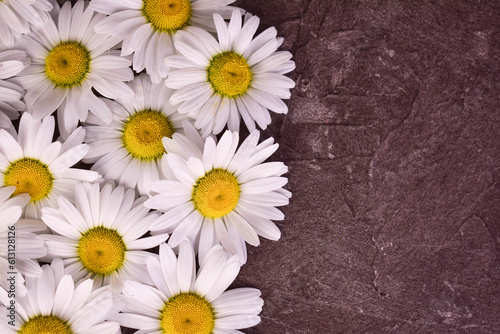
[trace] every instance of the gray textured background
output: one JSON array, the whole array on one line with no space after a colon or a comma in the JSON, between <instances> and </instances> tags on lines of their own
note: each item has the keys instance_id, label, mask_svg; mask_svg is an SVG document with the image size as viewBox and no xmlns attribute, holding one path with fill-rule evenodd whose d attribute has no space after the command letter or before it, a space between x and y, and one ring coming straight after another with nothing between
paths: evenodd
<instances>
[{"instance_id":1,"label":"gray textured background","mask_svg":"<svg viewBox=\"0 0 500 334\"><path fill-rule=\"evenodd\" d=\"M500 1L351 1L301 0L243 0L235 3L261 18L261 30L273 25L286 40L281 48L292 51L297 67L291 76L297 84L288 103L289 115L275 117L265 136L274 136L281 145L273 159L283 161L290 167L288 188L294 193L289 206L283 208L287 218L278 224L283 238L277 242L264 240L259 248L250 248L249 258L234 286L252 286L261 289L265 301L261 324L244 332L264 334L293 333L500 333L500 148L499 111Z\"/></svg>"}]
</instances>

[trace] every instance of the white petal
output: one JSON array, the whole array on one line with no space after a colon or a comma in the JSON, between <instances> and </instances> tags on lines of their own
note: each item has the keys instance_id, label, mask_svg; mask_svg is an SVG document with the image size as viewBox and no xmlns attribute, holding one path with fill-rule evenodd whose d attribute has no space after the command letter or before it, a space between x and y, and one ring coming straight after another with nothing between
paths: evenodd
<instances>
[{"instance_id":1,"label":"white petal","mask_svg":"<svg viewBox=\"0 0 500 334\"><path fill-rule=\"evenodd\" d=\"M244 206L235 209L244 219L248 221L250 225L254 228L257 234L267 239L277 241L281 236L281 232L277 226L269 219L255 215L253 213L243 209Z\"/></svg>"},{"instance_id":2,"label":"white petal","mask_svg":"<svg viewBox=\"0 0 500 334\"><path fill-rule=\"evenodd\" d=\"M214 13L213 16L215 25L217 30L217 34L219 42L223 51L229 50L230 45L231 41L230 42L230 37L227 25L223 18L217 13Z\"/></svg>"},{"instance_id":3,"label":"white petal","mask_svg":"<svg viewBox=\"0 0 500 334\"><path fill-rule=\"evenodd\" d=\"M206 295L207 300L211 302L215 299L219 297L230 285L234 281L238 274L241 267L241 263L236 255L228 259L223 270L220 272L219 277L214 283L214 284L210 290Z\"/></svg>"},{"instance_id":4,"label":"white petal","mask_svg":"<svg viewBox=\"0 0 500 334\"><path fill-rule=\"evenodd\" d=\"M260 317L256 315L233 315L235 316L230 316L218 319L217 320L217 327L224 329L239 329L251 327L257 325L260 321Z\"/></svg>"},{"instance_id":5,"label":"white petal","mask_svg":"<svg viewBox=\"0 0 500 334\"><path fill-rule=\"evenodd\" d=\"M252 180L245 183L240 186L241 191L248 194L252 194L267 193L282 187L288 182L288 179L283 177L266 177L268 178L258 179Z\"/></svg>"},{"instance_id":6,"label":"white petal","mask_svg":"<svg viewBox=\"0 0 500 334\"><path fill-rule=\"evenodd\" d=\"M192 231L195 233L201 229L201 225L203 221L203 218L199 212L195 210L188 215L176 228L172 234L169 240L169 245L175 247L181 243L183 239L187 237Z\"/></svg>"},{"instance_id":7,"label":"white petal","mask_svg":"<svg viewBox=\"0 0 500 334\"><path fill-rule=\"evenodd\" d=\"M65 275L59 282L55 294L54 299L53 314L60 315L64 314L65 310L69 305L72 299L74 291L74 283L72 277L69 275Z\"/></svg>"},{"instance_id":8,"label":"white petal","mask_svg":"<svg viewBox=\"0 0 500 334\"><path fill-rule=\"evenodd\" d=\"M120 331L120 327L119 323L115 322L106 321L106 322L95 325L90 327L85 330L81 331L79 331L79 334L115 334Z\"/></svg>"},{"instance_id":9,"label":"white petal","mask_svg":"<svg viewBox=\"0 0 500 334\"><path fill-rule=\"evenodd\" d=\"M234 44L236 37L240 31L241 30L242 22L242 14L239 10L235 9L234 9L232 13L232 14L228 27L229 38L230 44L229 44L231 48L234 48Z\"/></svg>"},{"instance_id":10,"label":"white petal","mask_svg":"<svg viewBox=\"0 0 500 334\"><path fill-rule=\"evenodd\" d=\"M127 244L127 249L130 250L134 250L149 249L157 246L168 238L168 234L159 234L161 235L157 235L149 237L138 239Z\"/></svg>"},{"instance_id":11,"label":"white petal","mask_svg":"<svg viewBox=\"0 0 500 334\"><path fill-rule=\"evenodd\" d=\"M38 119L40 119L52 113L60 106L62 102L66 97L68 92L67 88L63 89L50 86L40 97L36 102L36 107L34 107L33 115Z\"/></svg>"},{"instance_id":12,"label":"white petal","mask_svg":"<svg viewBox=\"0 0 500 334\"><path fill-rule=\"evenodd\" d=\"M237 37L234 40L234 51L242 55L246 49L250 44L253 36L259 26L260 20L257 16L253 16L250 20L246 21L245 23L239 32Z\"/></svg>"},{"instance_id":13,"label":"white petal","mask_svg":"<svg viewBox=\"0 0 500 334\"><path fill-rule=\"evenodd\" d=\"M172 249L166 244L161 244L160 246L159 255L162 273L165 281L170 293L171 294L166 297L170 297L176 295L181 291L180 289L179 282L177 276L177 259Z\"/></svg>"},{"instance_id":14,"label":"white petal","mask_svg":"<svg viewBox=\"0 0 500 334\"><path fill-rule=\"evenodd\" d=\"M200 267L194 287L195 291L203 297L208 293L209 293L213 286L218 281L221 274L225 267L227 257L225 252L221 250L221 251L211 255L210 257L204 259L204 265Z\"/></svg>"},{"instance_id":15,"label":"white petal","mask_svg":"<svg viewBox=\"0 0 500 334\"><path fill-rule=\"evenodd\" d=\"M221 168L226 169L234 155L238 144L239 136L237 132L226 131L220 140L217 145L213 164L214 168Z\"/></svg>"},{"instance_id":16,"label":"white petal","mask_svg":"<svg viewBox=\"0 0 500 334\"><path fill-rule=\"evenodd\" d=\"M81 233L67 222L59 213L58 211L51 208L44 208L42 211L42 219L47 226L48 226L53 230L60 234L72 239L80 239Z\"/></svg>"},{"instance_id":17,"label":"white petal","mask_svg":"<svg viewBox=\"0 0 500 334\"><path fill-rule=\"evenodd\" d=\"M150 317L135 314L125 313L121 313L110 318L113 320L121 324L120 325L131 328L135 328L143 330L148 330L148 333L150 333L149 330L153 330L160 327L160 323L159 319L154 319Z\"/></svg>"},{"instance_id":18,"label":"white petal","mask_svg":"<svg viewBox=\"0 0 500 334\"><path fill-rule=\"evenodd\" d=\"M23 157L23 152L20 146L16 140L4 129L0 129L0 149L7 159L12 162L17 160Z\"/></svg>"},{"instance_id":19,"label":"white petal","mask_svg":"<svg viewBox=\"0 0 500 334\"><path fill-rule=\"evenodd\" d=\"M258 246L260 243L257 233L249 223L237 213L233 211L227 214L227 215L224 219L227 225L231 224L238 232L241 237L248 243L254 246Z\"/></svg>"},{"instance_id":20,"label":"white petal","mask_svg":"<svg viewBox=\"0 0 500 334\"><path fill-rule=\"evenodd\" d=\"M40 313L45 315L51 313L53 305L54 300L55 286L53 272L48 266L44 266L42 275L37 280L38 285L37 290L37 297Z\"/></svg>"},{"instance_id":21,"label":"white petal","mask_svg":"<svg viewBox=\"0 0 500 334\"><path fill-rule=\"evenodd\" d=\"M189 292L194 284L196 275L195 268L196 265L195 260L195 256L193 248L189 241L184 241L180 244L177 265L177 275L179 286L181 292Z\"/></svg>"},{"instance_id":22,"label":"white petal","mask_svg":"<svg viewBox=\"0 0 500 334\"><path fill-rule=\"evenodd\" d=\"M281 114L285 114L288 112L288 108L282 100L276 96L260 90L251 88L247 90L248 96L256 101L268 109Z\"/></svg>"}]
</instances>

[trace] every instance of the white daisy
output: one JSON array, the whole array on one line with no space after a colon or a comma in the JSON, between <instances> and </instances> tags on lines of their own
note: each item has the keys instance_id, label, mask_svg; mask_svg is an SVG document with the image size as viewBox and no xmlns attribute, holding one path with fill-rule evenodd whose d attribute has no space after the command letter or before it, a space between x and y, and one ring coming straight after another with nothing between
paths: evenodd
<instances>
[{"instance_id":1,"label":"white daisy","mask_svg":"<svg viewBox=\"0 0 500 334\"><path fill-rule=\"evenodd\" d=\"M179 89L171 96L170 103L179 104L178 111L196 118L195 127L202 129L202 134L212 133L217 134L221 132L226 124L231 131L238 131L241 117L251 133L255 128L255 121L264 130L271 121L268 109L277 113L287 113L288 109L282 100L290 98L290 88L294 88L295 82L284 75L295 68L291 53L286 51L276 51L284 39L276 37L277 32L274 27L269 28L253 39L252 38L259 25L259 17L247 15L243 27L241 15L238 11L234 11L228 26L219 14L213 14L219 42L211 35L196 27L191 27L177 33L174 41L175 49L181 54L165 58L167 65L179 69L171 71L165 83L169 88Z\"/></svg>"},{"instance_id":2,"label":"white daisy","mask_svg":"<svg viewBox=\"0 0 500 334\"><path fill-rule=\"evenodd\" d=\"M20 274L27 276L36 277L42 274L38 262L33 259L42 257L46 255L46 250L43 240L32 232L38 232L44 229L45 225L41 222L33 220L21 219L22 210L30 200L29 194L22 194L15 196L11 196L17 188L13 187L2 187L0 190L0 286L9 291L13 290L20 295L26 295L26 289L23 283L24 279ZM14 280L7 280L13 276ZM11 283L14 287L12 290Z\"/></svg>"},{"instance_id":3,"label":"white daisy","mask_svg":"<svg viewBox=\"0 0 500 334\"><path fill-rule=\"evenodd\" d=\"M200 264L200 269L196 273L194 252L190 242L186 240L180 246L178 259L172 250L165 244L160 245L159 260L151 257L147 260L148 271L154 283L153 287L127 280L123 291L125 303L124 312L112 317L112 320L117 321L123 326L140 329L139 333L158 333L181 334L187 333L208 334L242 333L238 329L254 326L260 322L259 314L263 305L259 290L252 288L241 288L225 291L238 274L240 266L239 262L235 256L228 259L226 254L219 245L212 248L204 261Z\"/></svg>"},{"instance_id":4,"label":"white daisy","mask_svg":"<svg viewBox=\"0 0 500 334\"><path fill-rule=\"evenodd\" d=\"M176 53L173 46L172 39L177 32L190 25L197 26L213 32L215 27L212 18L212 13L216 12L228 18L233 7L227 7L235 0L129 0L125 1L117 0L92 0L90 6L94 11L111 15L96 26L96 32L110 34L123 40L122 49L122 55L129 55L133 53L133 68L137 73L145 69L147 73L151 75L153 82L157 83L168 74L169 68L164 62L165 57Z\"/></svg>"},{"instance_id":5,"label":"white daisy","mask_svg":"<svg viewBox=\"0 0 500 334\"><path fill-rule=\"evenodd\" d=\"M50 265L42 265L43 272L39 278L26 277L26 285L28 292L26 296L13 298L4 290L0 288L0 302L5 305L1 309L2 320L0 324L0 333L5 334L32 334L47 333L70 334L82 334L87 333L112 334L119 333L120 327L118 323L105 320L119 312L123 305L120 299L113 298L108 286L92 292L93 283L91 279L86 280L75 286L73 279L70 275L63 275L64 268L61 260L57 259ZM15 311L7 308L13 304Z\"/></svg>"},{"instance_id":6,"label":"white daisy","mask_svg":"<svg viewBox=\"0 0 500 334\"><path fill-rule=\"evenodd\" d=\"M91 120L83 127L86 131L85 142L89 143L89 151L83 161L87 163L95 163L91 169L99 172L106 179L111 179L127 187L136 188L140 194L148 194L150 182L158 180L160 176L162 155L166 152L162 144L162 137L171 137L175 133L184 133L183 122L192 122L187 117L178 113L175 108L168 103L168 99L173 92L163 84L152 84L148 74L142 74L129 83L135 94L134 99L118 99L110 104L114 119L110 125L91 125Z\"/></svg>"},{"instance_id":7,"label":"white daisy","mask_svg":"<svg viewBox=\"0 0 500 334\"><path fill-rule=\"evenodd\" d=\"M49 13L52 9L52 4L47 0L4 0L0 2L0 43L2 43L9 47L13 46L16 39L22 34L26 34L30 32L30 28L43 27L49 19Z\"/></svg>"},{"instance_id":8,"label":"white daisy","mask_svg":"<svg viewBox=\"0 0 500 334\"><path fill-rule=\"evenodd\" d=\"M148 283L145 264L146 259L151 253L142 250L155 247L168 238L167 233L145 238L141 238L148 230L150 224L158 217L158 213L149 213L148 209L143 206L144 196L136 199L134 190L119 186L115 188L112 183L108 183L100 190L99 184L82 183L75 186L75 206L62 196L58 198L59 209L47 208L43 209L42 219L57 235L41 235L46 241L48 256L64 258L65 272L72 275L75 281L85 278L93 278L96 287L111 284L113 291L120 291L122 287L122 280L129 279Z\"/></svg>"},{"instance_id":9,"label":"white daisy","mask_svg":"<svg viewBox=\"0 0 500 334\"><path fill-rule=\"evenodd\" d=\"M166 159L177 179L162 180L151 183L151 190L158 193L145 202L145 206L165 212L163 216L150 227L152 231L172 233L168 244L175 248L186 236L194 242L202 262L211 247L219 243L232 255L237 254L242 264L246 262L246 250L245 241L254 246L259 245L259 235L272 240L280 239L280 231L271 220L281 220L285 217L275 206L287 205L292 193L282 188L288 180L280 175L287 173L287 167L281 162L272 162L262 163L278 148L278 144L273 144L273 138L269 138L258 145L259 132L255 131L249 135L236 151L239 138L238 133L226 131L217 145L211 136L206 140L202 157L195 156L185 159L174 153L167 154ZM176 138L165 140L167 144Z\"/></svg>"},{"instance_id":10,"label":"white daisy","mask_svg":"<svg viewBox=\"0 0 500 334\"><path fill-rule=\"evenodd\" d=\"M55 21L49 20L43 28L35 30L32 34L22 37L19 41L19 47L25 50L32 59L32 64L20 74L18 80L26 90L25 100L27 110L38 119L50 114L57 109L59 128L63 138L67 137L71 131L75 129L79 120L84 121L87 117L89 110L107 123L111 122L112 117L111 112L106 104L93 93L92 88L107 98L132 97L134 92L123 82L133 80L133 73L130 67L131 63L129 59L120 57L118 50L110 50L117 44L118 40L105 35L96 34L93 27L106 16L95 12L89 8L83 8L87 5L83 0L79 0L72 9L70 1L64 4L60 10L56 10Z\"/></svg>"},{"instance_id":11,"label":"white daisy","mask_svg":"<svg viewBox=\"0 0 500 334\"><path fill-rule=\"evenodd\" d=\"M24 89L10 79L26 68L30 64L30 60L24 51L18 50L7 50L2 46L0 44L0 128L6 129L9 133L14 134L15 129L11 121L19 118L19 112L25 110L25 104L21 99L24 94Z\"/></svg>"},{"instance_id":12,"label":"white daisy","mask_svg":"<svg viewBox=\"0 0 500 334\"><path fill-rule=\"evenodd\" d=\"M28 113L24 113L20 119L19 132L18 136L13 136L4 129L0 129L0 186L16 186L15 194L27 193L32 197L26 207L24 217L29 218L40 218L41 207L57 205L56 200L59 195L64 195L72 198L74 185L82 181L95 181L101 177L97 172L73 168L69 168L79 162L88 150L88 146L82 143L85 131L81 128L76 129L65 142L52 141L55 127L55 122L52 116L46 117L41 121L37 121Z\"/></svg>"}]
</instances>

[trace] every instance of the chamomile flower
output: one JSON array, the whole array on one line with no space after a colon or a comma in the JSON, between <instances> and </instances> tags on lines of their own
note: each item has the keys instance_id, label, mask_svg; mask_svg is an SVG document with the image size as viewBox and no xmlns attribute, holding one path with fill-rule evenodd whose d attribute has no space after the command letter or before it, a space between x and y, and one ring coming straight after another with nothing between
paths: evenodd
<instances>
[{"instance_id":1,"label":"chamomile flower","mask_svg":"<svg viewBox=\"0 0 500 334\"><path fill-rule=\"evenodd\" d=\"M172 41L173 36L187 26L197 26L206 30L214 31L215 26L212 20L212 13L219 13L225 17L229 17L232 7L227 7L235 0L130 0L126 1L114 0L92 0L90 6L94 10L111 16L96 25L96 32L110 34L123 40L122 49L122 56L133 54L133 68L137 73L145 69L151 77L153 82L157 83L168 74L169 68L163 61L166 56L176 54Z\"/></svg>"},{"instance_id":2,"label":"chamomile flower","mask_svg":"<svg viewBox=\"0 0 500 334\"><path fill-rule=\"evenodd\" d=\"M180 246L178 259L170 248L165 244L160 245L159 259L149 257L147 264L149 274L154 283L153 287L130 281L125 282L125 286L123 291L125 303L124 312L112 317L113 321L117 321L123 326L140 329L140 333L158 333L181 334L195 333L200 334L212 334L241 333L238 329L254 326L260 322L259 314L262 308L263 301L260 297L260 290L252 288L240 288L225 291L238 274L240 266L239 262L235 256L229 258L219 245L210 250L206 258L200 265L200 269L196 273L194 252L190 242L186 240Z\"/></svg>"},{"instance_id":3,"label":"chamomile flower","mask_svg":"<svg viewBox=\"0 0 500 334\"><path fill-rule=\"evenodd\" d=\"M142 250L155 247L167 239L168 235L162 234L150 237L139 238L149 230L149 225L158 217L158 213L149 213L148 209L143 206L144 197L136 198L134 190L119 186L115 188L112 183L105 184L101 191L99 184L81 183L75 187L75 205L62 196L58 198L59 209L47 208L43 210L42 219L57 235L41 235L46 241L48 256L62 258L65 266L65 272L72 275L75 281L85 278L93 278L95 286L111 285L113 291L120 291L122 287L122 280L130 279L148 283L145 262L150 253Z\"/></svg>"},{"instance_id":4,"label":"chamomile flower","mask_svg":"<svg viewBox=\"0 0 500 334\"><path fill-rule=\"evenodd\" d=\"M0 45L0 128L6 129L9 133L14 134L15 130L11 120L19 119L19 112L25 110L25 105L22 99L25 90L20 86L12 81L11 78L23 70L30 64L30 60L24 51L18 50L7 50L4 46Z\"/></svg>"},{"instance_id":5,"label":"chamomile flower","mask_svg":"<svg viewBox=\"0 0 500 334\"><path fill-rule=\"evenodd\" d=\"M0 2L0 42L11 48L15 44L15 40L22 34L26 34L30 32L30 28L43 27L49 19L49 13L53 7L49 0L39 0L35 1L31 0L4 0Z\"/></svg>"},{"instance_id":6,"label":"chamomile flower","mask_svg":"<svg viewBox=\"0 0 500 334\"><path fill-rule=\"evenodd\" d=\"M97 171L107 179L111 179L127 187L136 188L140 194L149 194L149 183L161 178L160 169L162 157L166 151L162 144L163 137L171 137L175 133L184 133L183 122L191 122L191 119L178 113L175 108L168 103L168 99L173 92L163 84L152 84L148 74L142 74L129 83L135 94L134 99L117 99L115 103L110 103L113 114L113 122L109 125L93 125L89 121L85 126L86 133L85 142L89 143L90 149L83 161L87 163L94 163L91 169Z\"/></svg>"},{"instance_id":7,"label":"chamomile flower","mask_svg":"<svg viewBox=\"0 0 500 334\"><path fill-rule=\"evenodd\" d=\"M263 163L279 146L270 138L257 145L259 132L255 131L248 136L236 151L239 138L238 133L226 131L217 145L211 136L206 141L201 158L195 156L185 159L174 153L167 154L166 159L176 178L169 180L160 180L151 184L151 190L157 193L145 202L145 206L165 212L163 216L150 227L153 232L172 232L168 243L174 248L186 237L194 242L202 262L213 245L221 244L230 255L237 254L242 264L246 262L246 242L255 246L259 245L259 235L272 240L280 239L280 231L271 220L283 220L285 215L275 207L288 204L290 192L282 188L288 180L280 175L287 173L287 167L281 162L271 162Z\"/></svg>"},{"instance_id":8,"label":"chamomile flower","mask_svg":"<svg viewBox=\"0 0 500 334\"><path fill-rule=\"evenodd\" d=\"M21 274L32 277L36 277L42 274L38 262L33 259L42 257L46 255L46 250L43 240L32 232L38 232L44 229L45 225L41 222L33 220L21 219L22 210L30 200L29 194L22 194L12 197L11 195L15 192L16 187L0 187L0 286L9 291L13 290L20 295L25 295L26 291ZM14 276L13 280L6 280L12 276ZM15 287L12 289L11 284Z\"/></svg>"},{"instance_id":9,"label":"chamomile flower","mask_svg":"<svg viewBox=\"0 0 500 334\"><path fill-rule=\"evenodd\" d=\"M166 81L166 85L177 90L170 98L171 104L179 104L179 112L188 114L196 119L195 127L201 129L203 135L210 133L219 134L226 124L231 131L238 131L241 117L251 133L255 128L255 122L264 130L271 121L268 109L277 113L287 113L288 109L282 99L290 98L290 88L294 88L294 81L283 75L295 68L291 53L286 51L276 51L283 39L276 37L277 32L274 27L269 28L253 39L253 36L259 25L259 18L247 16L243 27L241 13L234 11L228 26L218 13L213 14L217 30L218 42L213 36L198 28L191 27L177 33L174 40L175 47L180 55L169 56L165 60L166 64L179 70L172 70Z\"/></svg>"},{"instance_id":10,"label":"chamomile flower","mask_svg":"<svg viewBox=\"0 0 500 334\"><path fill-rule=\"evenodd\" d=\"M72 9L70 1L64 4L60 10L56 10L54 21L50 19L43 28L35 30L32 34L20 38L18 46L26 51L32 60L31 66L21 73L18 80L26 90L25 100L27 110L38 119L50 114L57 109L59 127L62 137L66 138L76 127L79 120L84 121L87 117L89 110L97 116L107 122L111 122L112 116L111 112L107 105L93 93L92 88L107 98L132 97L134 92L123 82L132 80L134 74L130 68L131 62L128 58L120 57L118 50L112 50L116 45L118 40L109 36L96 34L94 30L95 25L104 19L105 15L96 13L90 8L85 8L86 4L83 0L79 0Z\"/></svg>"},{"instance_id":11,"label":"chamomile flower","mask_svg":"<svg viewBox=\"0 0 500 334\"><path fill-rule=\"evenodd\" d=\"M4 334L36 334L43 333L76 334L92 333L107 334L114 334L119 332L120 328L118 323L106 320L120 311L123 305L121 301L113 297L109 287L101 288L92 292L93 281L88 279L76 285L70 275L63 275L63 265L61 259L53 260L51 265L42 265L42 274L37 278L26 277L27 296L21 297L17 296L12 300L5 290L0 289L0 302L5 305L1 311L3 321L0 322L0 332ZM5 306L11 306L14 300L14 308L9 309Z\"/></svg>"},{"instance_id":12,"label":"chamomile flower","mask_svg":"<svg viewBox=\"0 0 500 334\"><path fill-rule=\"evenodd\" d=\"M40 121L34 120L30 113L24 113L20 119L19 132L15 137L3 129L0 129L0 186L16 186L15 195L25 193L29 194L31 198L25 209L24 218L40 218L41 208L47 206L55 206L57 197L63 195L72 198L75 184L85 180L91 182L101 178L97 172L73 168L71 167L80 161L88 150L88 146L82 142L85 131L81 128L76 129L65 142L52 141L56 122L52 116L47 117Z\"/></svg>"}]
</instances>

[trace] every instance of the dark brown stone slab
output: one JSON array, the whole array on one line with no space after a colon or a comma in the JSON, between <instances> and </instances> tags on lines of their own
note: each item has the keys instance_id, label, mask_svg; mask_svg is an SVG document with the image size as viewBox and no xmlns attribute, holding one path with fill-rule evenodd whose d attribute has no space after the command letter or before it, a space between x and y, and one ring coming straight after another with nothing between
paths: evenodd
<instances>
[{"instance_id":1,"label":"dark brown stone slab","mask_svg":"<svg viewBox=\"0 0 500 334\"><path fill-rule=\"evenodd\" d=\"M264 241L260 247L251 249L248 260L234 286L253 286L262 290L265 303L260 324L246 333L497 333L500 323L500 251L500 103L498 97L500 90L500 4L495 1L288 1L241 0L238 5L261 17L262 29L274 25L285 39L283 47L293 53L298 68L291 75L297 83L289 102L289 115L275 117L266 135L274 136L281 146L274 158L284 161L290 168L288 188L294 193L289 206L283 208L287 219L279 223L283 236L279 242Z\"/></svg>"},{"instance_id":2,"label":"dark brown stone slab","mask_svg":"<svg viewBox=\"0 0 500 334\"><path fill-rule=\"evenodd\" d=\"M281 240L274 242L263 240L259 248L249 247L249 259L233 286L251 286L261 289L265 303L260 324L243 332L257 334L413 333L426 334L495 334L500 326L500 174L500 65L500 3L496 1L400 1L240 0L235 4L262 18L260 31L274 25L285 39L282 48L293 53L298 68L290 75L297 84L288 103L289 115L276 115L265 136L274 136L281 146L272 159L284 161L290 168L288 188L294 193L289 206L283 208L287 218L278 224L282 232Z\"/></svg>"}]
</instances>

